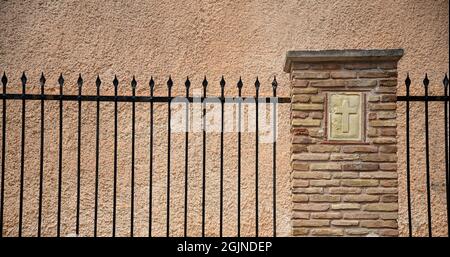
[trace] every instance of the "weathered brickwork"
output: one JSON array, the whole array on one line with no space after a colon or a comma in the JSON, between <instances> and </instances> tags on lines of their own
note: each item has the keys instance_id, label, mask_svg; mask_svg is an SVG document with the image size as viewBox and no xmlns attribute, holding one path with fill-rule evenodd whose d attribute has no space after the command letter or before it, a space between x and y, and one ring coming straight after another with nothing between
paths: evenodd
<instances>
[{"instance_id":1,"label":"weathered brickwork","mask_svg":"<svg viewBox=\"0 0 450 257\"><path fill-rule=\"evenodd\" d=\"M293 236L398 236L397 218L398 214L397 169L396 108L397 62L401 54L379 58L372 55L347 58L345 53L339 54L326 58L294 58L288 68L290 73L292 105L291 114L292 153L291 157L292 171L292 201L293 207L292 230ZM331 141L327 140L327 97L329 92L363 92L363 139L359 142Z\"/></svg>"}]
</instances>

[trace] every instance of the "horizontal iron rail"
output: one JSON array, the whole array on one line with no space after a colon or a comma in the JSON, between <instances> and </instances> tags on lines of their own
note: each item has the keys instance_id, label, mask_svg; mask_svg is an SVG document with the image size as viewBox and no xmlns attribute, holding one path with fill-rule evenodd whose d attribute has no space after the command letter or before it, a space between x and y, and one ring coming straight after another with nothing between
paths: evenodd
<instances>
[{"instance_id":1,"label":"horizontal iron rail","mask_svg":"<svg viewBox=\"0 0 450 257\"><path fill-rule=\"evenodd\" d=\"M422 102L429 101L449 101L450 97L448 96L397 96L397 101L424 101Z\"/></svg>"},{"instance_id":2,"label":"horizontal iron rail","mask_svg":"<svg viewBox=\"0 0 450 257\"><path fill-rule=\"evenodd\" d=\"M83 95L82 96L74 95L57 95L25 94L0 94L0 99L24 100L53 100L74 101L89 101L96 102L97 100L101 102L113 102L117 100L119 102L155 102L166 103L171 100L175 100L172 102L184 102L176 99L177 97L155 96L156 97L142 96L117 96L117 99L115 95L107 96ZM205 97L207 98L199 97L182 97L178 97L187 99L190 103L195 101L200 103L204 100L207 102L213 100L222 100L222 97ZM288 97L276 97L279 103L290 103L291 99ZM258 100L259 103L270 103L272 97L259 97ZM230 103L226 101L232 101L240 97L224 97L225 103ZM256 99L253 97L243 97L243 99Z\"/></svg>"}]
</instances>

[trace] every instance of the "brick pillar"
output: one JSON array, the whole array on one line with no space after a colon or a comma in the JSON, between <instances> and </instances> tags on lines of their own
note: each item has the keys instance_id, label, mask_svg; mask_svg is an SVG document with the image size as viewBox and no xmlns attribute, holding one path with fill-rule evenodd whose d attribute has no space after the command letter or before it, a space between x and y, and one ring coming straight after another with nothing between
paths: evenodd
<instances>
[{"instance_id":1,"label":"brick pillar","mask_svg":"<svg viewBox=\"0 0 450 257\"><path fill-rule=\"evenodd\" d=\"M292 232L294 236L398 236L398 194L397 171L396 106L397 63L403 54L403 49L393 50L337 50L315 51L291 51L287 53L284 71L290 73L292 102L291 107L291 126L292 144L291 148L292 186Z\"/></svg>"}]
</instances>

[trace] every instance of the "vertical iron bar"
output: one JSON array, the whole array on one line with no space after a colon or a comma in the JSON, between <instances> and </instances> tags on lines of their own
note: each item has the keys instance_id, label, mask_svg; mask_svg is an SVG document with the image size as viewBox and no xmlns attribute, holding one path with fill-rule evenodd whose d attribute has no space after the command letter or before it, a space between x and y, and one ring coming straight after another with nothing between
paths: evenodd
<instances>
[{"instance_id":1,"label":"vertical iron bar","mask_svg":"<svg viewBox=\"0 0 450 257\"><path fill-rule=\"evenodd\" d=\"M241 119L242 113L242 91L243 83L241 79L242 78L240 78L237 84L238 90L238 96L239 100L238 105L238 169L237 173L238 179L237 184L238 182L237 195L237 237L240 237L241 231L241 137L242 123Z\"/></svg>"},{"instance_id":2,"label":"vertical iron bar","mask_svg":"<svg viewBox=\"0 0 450 257\"><path fill-rule=\"evenodd\" d=\"M81 196L80 198L81 188L81 127L82 107L82 103L81 99L83 80L80 73L77 83L78 85L78 110L77 143L77 189L76 218L76 235L79 236L80 220L80 202Z\"/></svg>"},{"instance_id":3,"label":"vertical iron bar","mask_svg":"<svg viewBox=\"0 0 450 257\"><path fill-rule=\"evenodd\" d=\"M426 138L425 136L426 144L426 177L427 199L427 204L428 224L428 231L429 237L433 237L432 236L431 203L430 174L429 146L429 140L428 109L428 89L429 81L426 73L424 81L423 79L423 81L425 92L425 130Z\"/></svg>"},{"instance_id":4,"label":"vertical iron bar","mask_svg":"<svg viewBox=\"0 0 450 257\"><path fill-rule=\"evenodd\" d=\"M4 185L5 181L4 176L5 178L5 168L6 160L5 162L6 154L6 99L5 97L6 95L7 78L5 73L4 71L2 78L2 92L3 96L2 103L2 150L1 159L2 157L1 164L2 165L1 172L1 186L0 193L1 197L0 208L0 238L3 237L3 226L4 206L4 190L5 186Z\"/></svg>"},{"instance_id":5,"label":"vertical iron bar","mask_svg":"<svg viewBox=\"0 0 450 257\"><path fill-rule=\"evenodd\" d=\"M208 83L205 76L203 81L202 83L203 89L202 112L203 110L202 123L202 137L203 141L202 162L202 237L205 237L205 220L206 198L206 99L207 87Z\"/></svg>"},{"instance_id":6,"label":"vertical iron bar","mask_svg":"<svg viewBox=\"0 0 450 257\"><path fill-rule=\"evenodd\" d=\"M221 238L223 235L223 176L224 170L223 172L224 164L223 152L224 144L223 142L224 138L224 104L225 102L224 97L224 93L225 81L223 75L222 78L220 82L221 90L221 116L220 147L220 229L219 234Z\"/></svg>"},{"instance_id":7,"label":"vertical iron bar","mask_svg":"<svg viewBox=\"0 0 450 257\"><path fill-rule=\"evenodd\" d=\"M184 203L184 237L187 237L188 207L188 173L189 169L188 164L188 149L189 121L189 102L186 102L186 114L185 112L186 117L185 146L185 192L184 198L185 196ZM186 89L186 98L188 99L189 98L189 94L190 82L188 77L185 83Z\"/></svg>"},{"instance_id":8,"label":"vertical iron bar","mask_svg":"<svg viewBox=\"0 0 450 257\"><path fill-rule=\"evenodd\" d=\"M153 134L154 112L154 104L153 100L154 90L154 81L152 77L151 78L149 83L150 89L150 95L152 100L150 103L150 172L149 177L150 175L149 182L149 237L153 236L152 235L152 207L153 177Z\"/></svg>"},{"instance_id":9,"label":"vertical iron bar","mask_svg":"<svg viewBox=\"0 0 450 257\"><path fill-rule=\"evenodd\" d=\"M99 176L99 153L100 149L99 148L100 126L100 101L99 103L100 89L101 81L99 77L100 76L97 76L96 83L96 140L95 147L96 151L95 156L95 194L94 221L94 237L97 237L97 233L98 213L98 196Z\"/></svg>"},{"instance_id":10,"label":"vertical iron bar","mask_svg":"<svg viewBox=\"0 0 450 257\"><path fill-rule=\"evenodd\" d=\"M41 108L40 119L40 154L39 177L39 189L38 212L38 219L37 236L39 237L41 236L42 214L43 189L43 185L44 163L44 128L45 130L44 121L45 104L44 97L45 90L44 88L45 84L45 80L46 80L43 73L41 75L40 81L41 95L41 99L40 104L41 102L40 110Z\"/></svg>"},{"instance_id":11,"label":"vertical iron bar","mask_svg":"<svg viewBox=\"0 0 450 257\"><path fill-rule=\"evenodd\" d=\"M57 237L60 237L61 227L61 209L62 187L62 158L63 150L62 146L63 140L63 102L62 98L63 94L63 88L64 80L62 74L60 74L58 81L60 89L59 111L60 120L59 125L59 148L58 169L58 198L57 219Z\"/></svg>"},{"instance_id":12,"label":"vertical iron bar","mask_svg":"<svg viewBox=\"0 0 450 257\"><path fill-rule=\"evenodd\" d=\"M255 236L258 237L259 235L259 197L258 193L259 181L258 179L259 173L258 165L259 161L259 111L259 91L260 83L257 77L255 84L256 91L255 95L256 103L255 102L256 110L256 131L255 136L256 140L255 145Z\"/></svg>"},{"instance_id":13,"label":"vertical iron bar","mask_svg":"<svg viewBox=\"0 0 450 257\"><path fill-rule=\"evenodd\" d=\"M166 205L167 203L166 210L167 210L166 215L166 236L169 237L170 235L170 167L171 145L171 94L171 89L173 85L173 83L171 78L169 75L169 80L167 81L168 91L168 130L167 161L167 199Z\"/></svg>"},{"instance_id":14,"label":"vertical iron bar","mask_svg":"<svg viewBox=\"0 0 450 257\"><path fill-rule=\"evenodd\" d=\"M410 186L411 188L410 177L410 135L409 131L410 119L410 106L409 108L410 102L409 104L410 87L411 81L408 73L406 80L405 79L406 91L406 144L406 164L407 168L406 172L407 180L407 190L408 212L408 221L409 233L409 237L412 237L412 226L411 205L411 193Z\"/></svg>"},{"instance_id":15,"label":"vertical iron bar","mask_svg":"<svg viewBox=\"0 0 450 257\"><path fill-rule=\"evenodd\" d=\"M450 219L449 214L450 216L449 207L449 199L450 195L449 188L449 168L450 164L449 157L449 144L448 139L449 141L448 132L448 101L447 99L444 103L445 125L445 147L446 171L445 175L446 181L446 196L447 206L446 204L447 210L447 233L449 237L450 235ZM449 83L448 78L446 73L443 81L444 89L444 95L448 97L448 85Z\"/></svg>"},{"instance_id":16,"label":"vertical iron bar","mask_svg":"<svg viewBox=\"0 0 450 257\"><path fill-rule=\"evenodd\" d=\"M25 75L25 73L24 72L21 79L22 81L22 117L21 150L21 156L20 177L20 181L19 212L19 229L18 236L21 237L22 235L23 210L23 203L24 173L24 169L25 147L25 125L26 127L25 121L26 103L25 99L26 89L26 83L27 79Z\"/></svg>"},{"instance_id":17,"label":"vertical iron bar","mask_svg":"<svg viewBox=\"0 0 450 257\"><path fill-rule=\"evenodd\" d=\"M131 169L131 212L130 210L131 215L130 220L131 225L130 230L130 236L133 237L134 235L134 205L135 183L135 107L136 87L137 83L134 76L131 83L132 91L132 130L131 134L132 138Z\"/></svg>"},{"instance_id":18,"label":"vertical iron bar","mask_svg":"<svg viewBox=\"0 0 450 257\"><path fill-rule=\"evenodd\" d=\"M272 163L273 161L273 237L276 237L276 184L276 153L277 125L277 121L276 117L277 113L277 102L274 102L273 105L273 130L272 128L273 134L273 158ZM276 77L274 77L274 79L272 83L273 94L274 100L276 99L277 95L276 88L277 90L277 84Z\"/></svg>"},{"instance_id":19,"label":"vertical iron bar","mask_svg":"<svg viewBox=\"0 0 450 257\"><path fill-rule=\"evenodd\" d=\"M117 162L118 140L118 101L117 103L118 95L118 86L119 82L116 76L115 76L113 81L114 89L114 152L113 173L113 212L112 233L112 237L115 237L116 233L116 221L117 191Z\"/></svg>"}]
</instances>

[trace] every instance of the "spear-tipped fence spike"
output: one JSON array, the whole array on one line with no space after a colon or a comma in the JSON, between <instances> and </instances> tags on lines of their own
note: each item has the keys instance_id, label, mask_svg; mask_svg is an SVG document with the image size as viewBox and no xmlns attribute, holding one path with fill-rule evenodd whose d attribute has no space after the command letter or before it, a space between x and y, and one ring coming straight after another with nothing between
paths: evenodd
<instances>
[{"instance_id":1,"label":"spear-tipped fence spike","mask_svg":"<svg viewBox=\"0 0 450 257\"><path fill-rule=\"evenodd\" d=\"M119 83L119 82L116 75L115 74L113 81L114 88L115 87L117 87Z\"/></svg>"},{"instance_id":2,"label":"spear-tipped fence spike","mask_svg":"<svg viewBox=\"0 0 450 257\"><path fill-rule=\"evenodd\" d=\"M45 84L46 80L46 79L43 72L41 73L40 82L41 86L43 86Z\"/></svg>"},{"instance_id":3,"label":"spear-tipped fence spike","mask_svg":"<svg viewBox=\"0 0 450 257\"><path fill-rule=\"evenodd\" d=\"M238 82L237 85L238 89L241 89L243 87L243 83L241 77L240 77Z\"/></svg>"},{"instance_id":4,"label":"spear-tipped fence spike","mask_svg":"<svg viewBox=\"0 0 450 257\"><path fill-rule=\"evenodd\" d=\"M203 87L207 87L208 83L206 76L205 74L204 79L202 82Z\"/></svg>"},{"instance_id":5,"label":"spear-tipped fence spike","mask_svg":"<svg viewBox=\"0 0 450 257\"><path fill-rule=\"evenodd\" d=\"M423 81L424 86L427 87L429 84L429 80L426 72L425 77Z\"/></svg>"},{"instance_id":6,"label":"spear-tipped fence spike","mask_svg":"<svg viewBox=\"0 0 450 257\"><path fill-rule=\"evenodd\" d=\"M27 80L27 78L25 74L25 73L24 71L21 77L22 84L26 84Z\"/></svg>"},{"instance_id":7,"label":"spear-tipped fence spike","mask_svg":"<svg viewBox=\"0 0 450 257\"><path fill-rule=\"evenodd\" d=\"M102 83L100 78L98 74L96 81L96 86L99 87L100 87L101 83Z\"/></svg>"},{"instance_id":8,"label":"spear-tipped fence spike","mask_svg":"<svg viewBox=\"0 0 450 257\"><path fill-rule=\"evenodd\" d=\"M169 87L170 89L173 85L173 82L171 78L171 76L169 76L169 78L167 82L168 89Z\"/></svg>"},{"instance_id":9,"label":"spear-tipped fence spike","mask_svg":"<svg viewBox=\"0 0 450 257\"><path fill-rule=\"evenodd\" d=\"M224 87L226 83L224 79L224 78L223 74L220 82L220 86L223 87Z\"/></svg>"},{"instance_id":10,"label":"spear-tipped fence spike","mask_svg":"<svg viewBox=\"0 0 450 257\"><path fill-rule=\"evenodd\" d=\"M83 83L83 80L80 72L77 82L78 86L81 87Z\"/></svg>"},{"instance_id":11,"label":"spear-tipped fence spike","mask_svg":"<svg viewBox=\"0 0 450 257\"><path fill-rule=\"evenodd\" d=\"M152 88L154 88L155 83L154 82L152 75L151 78L149 82L149 86Z\"/></svg>"},{"instance_id":12,"label":"spear-tipped fence spike","mask_svg":"<svg viewBox=\"0 0 450 257\"><path fill-rule=\"evenodd\" d=\"M277 87L277 83L276 76L274 76L274 78L272 82L272 86L275 90Z\"/></svg>"},{"instance_id":13,"label":"spear-tipped fence spike","mask_svg":"<svg viewBox=\"0 0 450 257\"><path fill-rule=\"evenodd\" d=\"M4 72L1 80L2 80L3 85L6 85L8 81L7 77L5 72Z\"/></svg>"},{"instance_id":14,"label":"spear-tipped fence spike","mask_svg":"<svg viewBox=\"0 0 450 257\"><path fill-rule=\"evenodd\" d=\"M191 83L190 82L190 81L188 76L185 82L185 86L188 88L189 88Z\"/></svg>"},{"instance_id":15,"label":"spear-tipped fence spike","mask_svg":"<svg viewBox=\"0 0 450 257\"><path fill-rule=\"evenodd\" d=\"M255 83L255 87L258 88L260 87L260 83L258 78L257 76Z\"/></svg>"},{"instance_id":16,"label":"spear-tipped fence spike","mask_svg":"<svg viewBox=\"0 0 450 257\"><path fill-rule=\"evenodd\" d=\"M132 88L136 88L137 84L137 80L136 82L135 77L134 74L131 82L131 84Z\"/></svg>"},{"instance_id":17,"label":"spear-tipped fence spike","mask_svg":"<svg viewBox=\"0 0 450 257\"><path fill-rule=\"evenodd\" d=\"M449 83L449 79L448 78L447 73L445 73L445 76L443 80L443 84L446 88L447 87Z\"/></svg>"},{"instance_id":18,"label":"spear-tipped fence spike","mask_svg":"<svg viewBox=\"0 0 450 257\"><path fill-rule=\"evenodd\" d=\"M411 83L410 76L409 78L409 73L407 73L407 76L405 80L405 84L408 89Z\"/></svg>"},{"instance_id":19,"label":"spear-tipped fence spike","mask_svg":"<svg viewBox=\"0 0 450 257\"><path fill-rule=\"evenodd\" d=\"M58 82L60 86L63 86L64 82L64 79L62 73L61 73L58 79Z\"/></svg>"}]
</instances>

